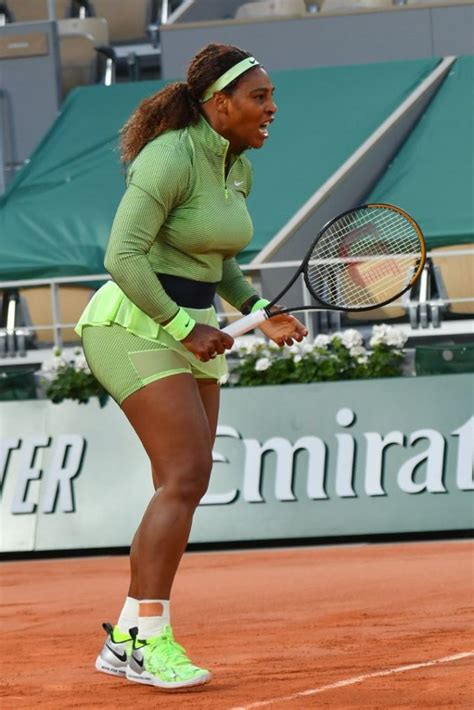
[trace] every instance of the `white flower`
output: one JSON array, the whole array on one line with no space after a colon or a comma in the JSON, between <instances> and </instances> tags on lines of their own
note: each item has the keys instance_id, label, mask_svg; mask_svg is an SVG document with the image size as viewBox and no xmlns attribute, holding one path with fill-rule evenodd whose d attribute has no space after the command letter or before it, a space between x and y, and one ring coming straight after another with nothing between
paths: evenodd
<instances>
[{"instance_id":1,"label":"white flower","mask_svg":"<svg viewBox=\"0 0 474 710\"><path fill-rule=\"evenodd\" d=\"M359 357L357 357L357 363L360 364L366 364L368 361L368 356L366 355L362 355Z\"/></svg>"},{"instance_id":2,"label":"white flower","mask_svg":"<svg viewBox=\"0 0 474 710\"><path fill-rule=\"evenodd\" d=\"M352 347L351 347L349 351L351 356L356 357L363 356L367 353L366 352L365 348L361 345L356 345Z\"/></svg>"},{"instance_id":3,"label":"white flower","mask_svg":"<svg viewBox=\"0 0 474 710\"><path fill-rule=\"evenodd\" d=\"M257 360L255 364L255 371L264 371L268 369L271 365L271 363L270 359L266 357L262 357Z\"/></svg>"},{"instance_id":4,"label":"white flower","mask_svg":"<svg viewBox=\"0 0 474 710\"><path fill-rule=\"evenodd\" d=\"M51 368L50 365L45 362L43 362L41 366L40 372L45 374L49 372Z\"/></svg>"},{"instance_id":5,"label":"white flower","mask_svg":"<svg viewBox=\"0 0 474 710\"><path fill-rule=\"evenodd\" d=\"M372 329L372 335L370 341L370 346L373 347L377 345L385 342L385 338L387 326L384 324L380 325L374 325Z\"/></svg>"},{"instance_id":6,"label":"white flower","mask_svg":"<svg viewBox=\"0 0 474 710\"><path fill-rule=\"evenodd\" d=\"M370 340L370 346L373 347L380 344L398 348L402 348L406 344L407 337L401 330L394 327L384 324L380 325L375 325L372 330L372 336Z\"/></svg>"},{"instance_id":7,"label":"white flower","mask_svg":"<svg viewBox=\"0 0 474 710\"><path fill-rule=\"evenodd\" d=\"M288 349L291 354L297 356L295 355L300 355L302 350L301 345L297 343L296 343L291 346Z\"/></svg>"},{"instance_id":8,"label":"white flower","mask_svg":"<svg viewBox=\"0 0 474 710\"><path fill-rule=\"evenodd\" d=\"M74 354L75 354L74 363L74 367L77 372L82 371L90 375L90 370L86 360L83 352L81 349L77 349Z\"/></svg>"},{"instance_id":9,"label":"white flower","mask_svg":"<svg viewBox=\"0 0 474 710\"><path fill-rule=\"evenodd\" d=\"M313 353L314 347L315 346L309 343L302 343L302 352L305 354L309 354Z\"/></svg>"},{"instance_id":10,"label":"white flower","mask_svg":"<svg viewBox=\"0 0 474 710\"><path fill-rule=\"evenodd\" d=\"M84 356L82 358L78 358L76 359L74 364L76 372L77 371L82 371L88 374L90 373L90 370L86 360Z\"/></svg>"},{"instance_id":11,"label":"white flower","mask_svg":"<svg viewBox=\"0 0 474 710\"><path fill-rule=\"evenodd\" d=\"M236 352L240 355L249 355L256 354L262 346L266 345L265 339L257 336L250 335L248 336L240 336L234 339L234 343L232 347L231 352L235 353Z\"/></svg>"},{"instance_id":12,"label":"white flower","mask_svg":"<svg viewBox=\"0 0 474 710\"><path fill-rule=\"evenodd\" d=\"M53 358L48 362L43 362L41 369L41 375L47 379L51 381L55 379L59 371L67 365L66 361L61 355L61 348L55 347L52 351Z\"/></svg>"},{"instance_id":13,"label":"white flower","mask_svg":"<svg viewBox=\"0 0 474 710\"><path fill-rule=\"evenodd\" d=\"M43 363L40 370L40 373L42 377L48 380L50 380L54 379L56 373L52 370L51 366L46 365L46 363Z\"/></svg>"},{"instance_id":14,"label":"white flower","mask_svg":"<svg viewBox=\"0 0 474 710\"><path fill-rule=\"evenodd\" d=\"M296 364L302 360L302 356L299 354L295 354L293 357L293 362Z\"/></svg>"},{"instance_id":15,"label":"white flower","mask_svg":"<svg viewBox=\"0 0 474 710\"><path fill-rule=\"evenodd\" d=\"M363 345L363 339L361 334L357 330L353 329L348 329L342 333L341 339L344 346L349 350L354 347L359 347Z\"/></svg>"},{"instance_id":16,"label":"white flower","mask_svg":"<svg viewBox=\"0 0 474 710\"><path fill-rule=\"evenodd\" d=\"M327 348L331 341L331 340L330 336L323 334L319 334L314 340L314 344L313 342L314 347L323 348Z\"/></svg>"},{"instance_id":17,"label":"white flower","mask_svg":"<svg viewBox=\"0 0 474 710\"><path fill-rule=\"evenodd\" d=\"M407 340L407 335L400 330L394 327L389 326L389 331L387 335L386 341L387 345L392 346L398 348L403 348Z\"/></svg>"},{"instance_id":18,"label":"white flower","mask_svg":"<svg viewBox=\"0 0 474 710\"><path fill-rule=\"evenodd\" d=\"M59 356L54 356L52 360L51 360L48 368L47 368L51 374L56 374L59 370L67 365L67 363L62 357L58 355Z\"/></svg>"}]
</instances>

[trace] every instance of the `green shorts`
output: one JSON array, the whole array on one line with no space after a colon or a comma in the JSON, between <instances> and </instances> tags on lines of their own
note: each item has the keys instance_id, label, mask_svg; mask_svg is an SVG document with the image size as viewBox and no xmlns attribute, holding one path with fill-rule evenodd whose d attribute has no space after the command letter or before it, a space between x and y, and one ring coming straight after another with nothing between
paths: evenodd
<instances>
[{"instance_id":1,"label":"green shorts","mask_svg":"<svg viewBox=\"0 0 474 710\"><path fill-rule=\"evenodd\" d=\"M82 328L82 340L85 357L92 373L113 398L120 404L133 393L154 381L180 373L188 373L199 379L214 379L218 381L228 372L224 355L219 355L208 362L201 362L181 344L161 329L162 337L158 340L145 339L129 331L121 325L113 323L109 325L87 325ZM217 326L214 309L187 309L197 322Z\"/></svg>"}]
</instances>

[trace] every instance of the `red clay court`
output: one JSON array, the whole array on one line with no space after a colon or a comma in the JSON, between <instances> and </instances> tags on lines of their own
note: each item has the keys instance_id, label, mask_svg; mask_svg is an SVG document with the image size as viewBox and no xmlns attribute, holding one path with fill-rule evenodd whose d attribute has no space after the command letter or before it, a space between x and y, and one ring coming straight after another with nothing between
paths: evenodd
<instances>
[{"instance_id":1,"label":"red clay court","mask_svg":"<svg viewBox=\"0 0 474 710\"><path fill-rule=\"evenodd\" d=\"M100 622L115 621L127 588L128 564L127 557L102 557L2 562L3 677L0 703L2 710L88 708L116 709L125 707L224 710L333 708L339 710L362 708L373 710L430 708L473 709L474 703L473 545L469 540L350 545L222 552L187 553L178 574L173 594L172 617L175 634L195 662L214 671L213 683L191 692L170 694L95 672L93 663L104 639Z\"/></svg>"}]
</instances>

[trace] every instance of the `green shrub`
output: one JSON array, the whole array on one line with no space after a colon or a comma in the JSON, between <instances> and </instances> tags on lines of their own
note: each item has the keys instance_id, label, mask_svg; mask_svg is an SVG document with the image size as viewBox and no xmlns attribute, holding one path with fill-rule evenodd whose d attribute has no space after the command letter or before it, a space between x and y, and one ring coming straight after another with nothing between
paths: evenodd
<instances>
[{"instance_id":1,"label":"green shrub","mask_svg":"<svg viewBox=\"0 0 474 710\"><path fill-rule=\"evenodd\" d=\"M404 334L398 329L391 326L381 325L373 328L369 343L370 349L366 349L361 333L353 329L331 335L318 335L312 343L305 341L286 348L280 348L262 338L251 336L245 336L236 340L229 363L229 375L224 385L231 387L320 382L355 379L401 376L405 353L403 347L406 341Z\"/></svg>"},{"instance_id":2,"label":"green shrub","mask_svg":"<svg viewBox=\"0 0 474 710\"><path fill-rule=\"evenodd\" d=\"M52 362L43 367L41 373L41 379L44 386L46 396L54 403L60 403L65 400L71 399L81 403L87 403L91 397L97 396L101 407L105 406L109 395L91 372L81 349L77 349L74 354L74 359L69 361L65 360L60 349L54 349Z\"/></svg>"}]
</instances>

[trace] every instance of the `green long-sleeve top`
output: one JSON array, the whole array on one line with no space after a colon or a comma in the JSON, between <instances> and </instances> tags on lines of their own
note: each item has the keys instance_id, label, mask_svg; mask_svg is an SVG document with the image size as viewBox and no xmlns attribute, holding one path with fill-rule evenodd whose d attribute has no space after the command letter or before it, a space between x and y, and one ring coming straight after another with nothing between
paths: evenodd
<instances>
[{"instance_id":1,"label":"green long-sleeve top","mask_svg":"<svg viewBox=\"0 0 474 710\"><path fill-rule=\"evenodd\" d=\"M130 166L127 175L127 188L116 213L105 256L105 266L118 286L133 303L156 322L163 322L175 316L178 306L165 292L155 273L176 275L199 281L218 283L217 292L236 309L257 293L246 280L234 257L251 239L253 228L246 204L252 181L250 163L245 156L232 157L230 168L225 174L225 164L229 142L213 129L203 117L198 124L164 133L146 145Z\"/></svg>"}]
</instances>

